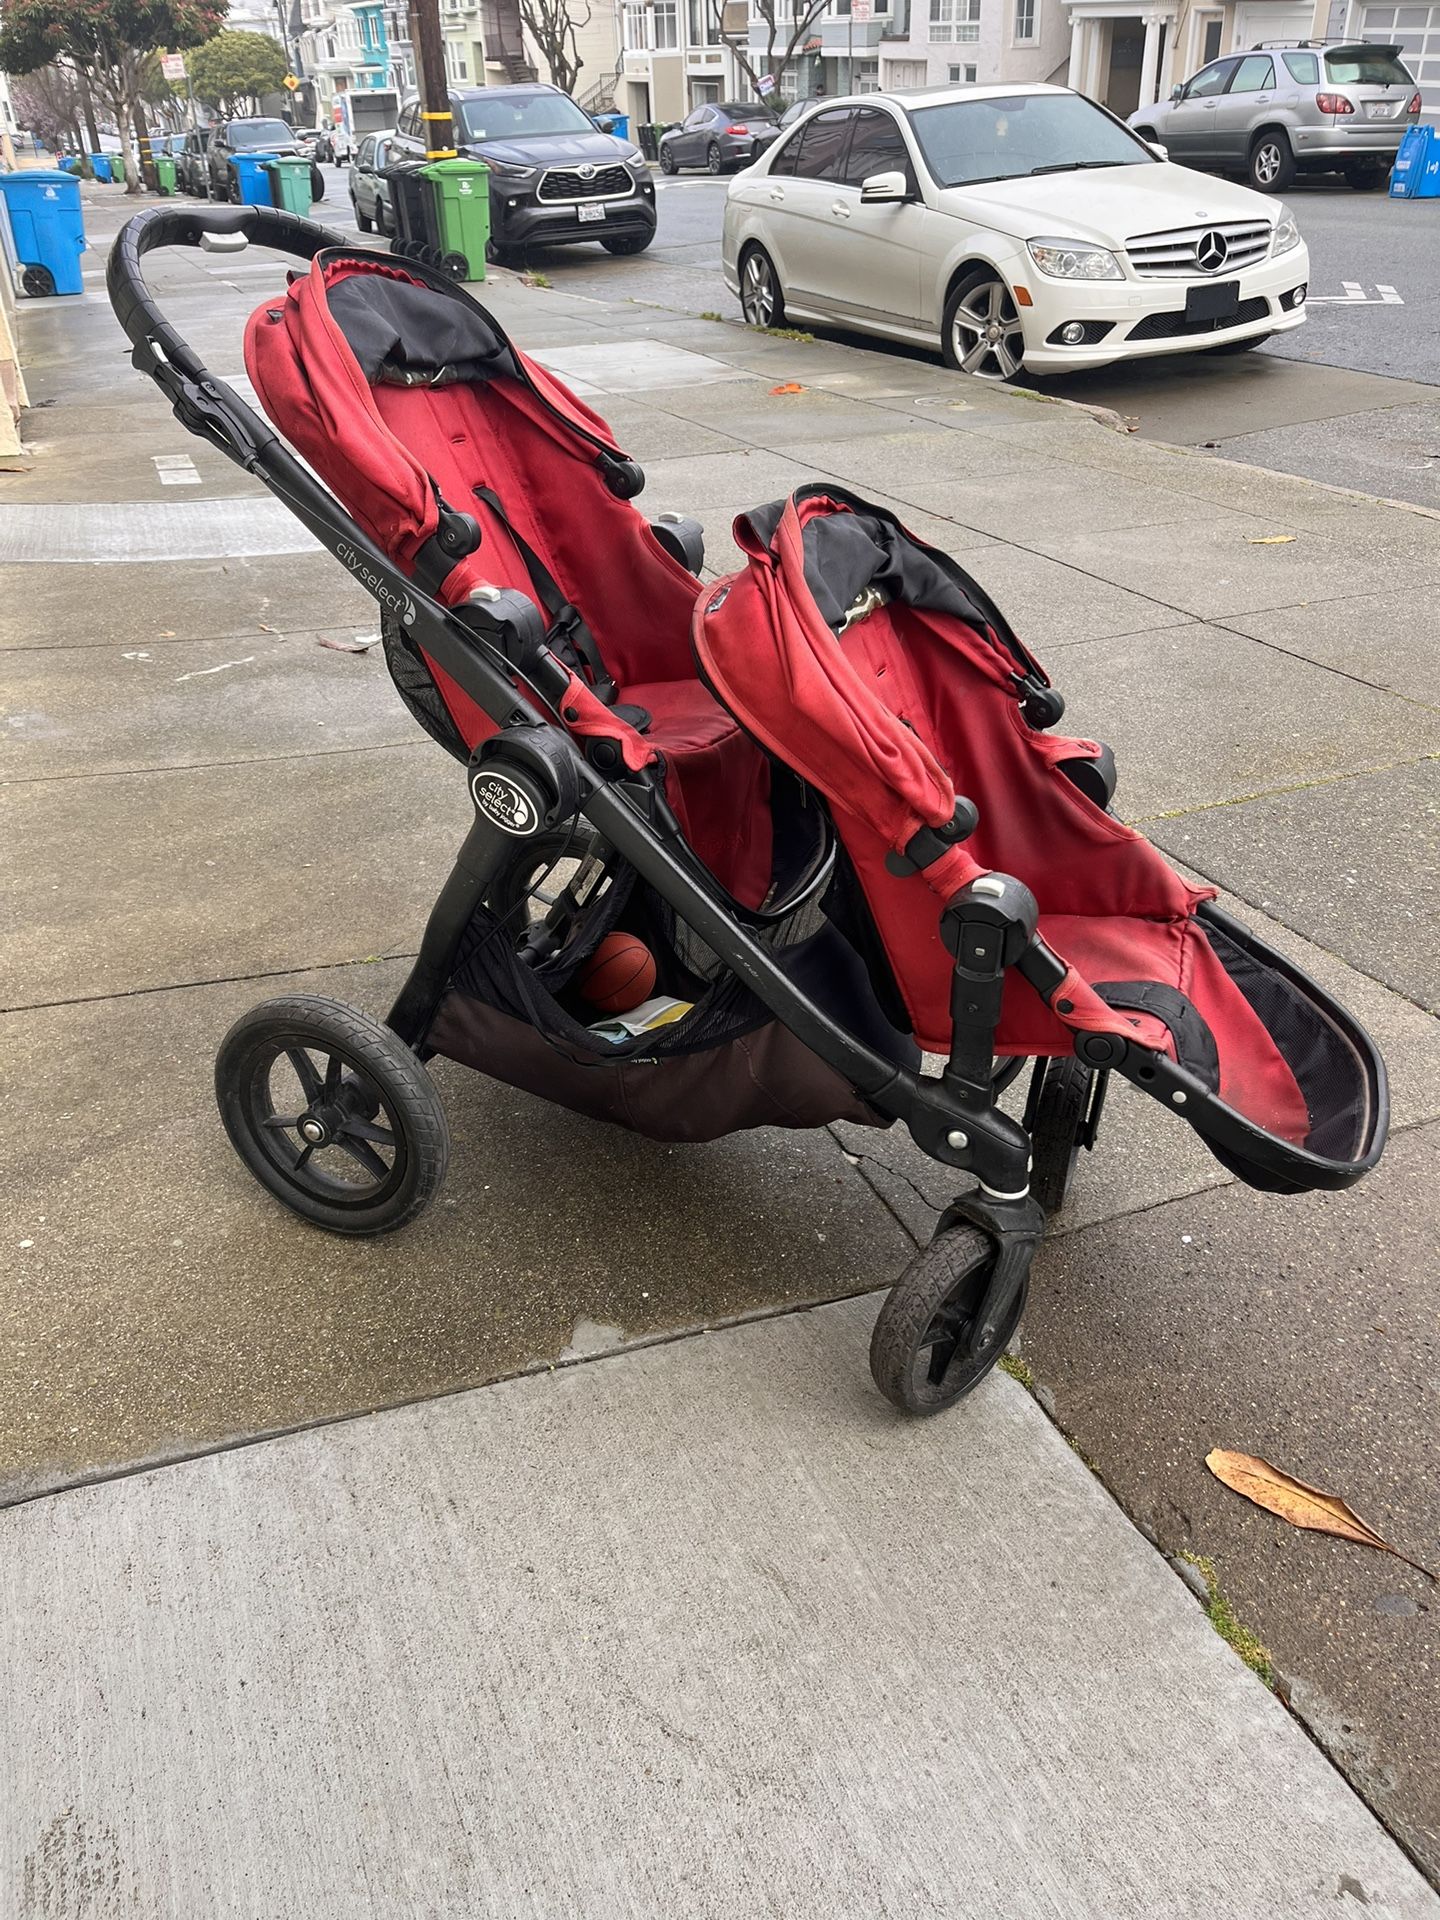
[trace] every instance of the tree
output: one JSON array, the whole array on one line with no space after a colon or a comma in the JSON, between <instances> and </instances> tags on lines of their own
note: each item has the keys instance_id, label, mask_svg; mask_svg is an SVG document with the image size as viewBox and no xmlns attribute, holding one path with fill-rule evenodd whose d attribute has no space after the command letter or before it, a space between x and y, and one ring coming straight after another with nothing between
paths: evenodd
<instances>
[{"instance_id":1,"label":"tree","mask_svg":"<svg viewBox=\"0 0 1440 1920\"><path fill-rule=\"evenodd\" d=\"M524 27L534 41L546 64L552 84L567 94L573 94L575 81L584 64L578 52L577 32L590 24L591 16L589 0L519 0L519 11Z\"/></svg>"},{"instance_id":2,"label":"tree","mask_svg":"<svg viewBox=\"0 0 1440 1920\"><path fill-rule=\"evenodd\" d=\"M217 33L226 12L227 0L0 0L0 70L26 76L62 57L68 60L112 114L127 156L127 192L139 193L144 186L136 137L144 136L143 92L148 64L159 50L193 47Z\"/></svg>"},{"instance_id":3,"label":"tree","mask_svg":"<svg viewBox=\"0 0 1440 1920\"><path fill-rule=\"evenodd\" d=\"M191 83L198 98L228 114L258 113L260 96L279 90L288 69L283 49L267 34L239 30L223 30L202 46L189 63Z\"/></svg>"},{"instance_id":4,"label":"tree","mask_svg":"<svg viewBox=\"0 0 1440 1920\"><path fill-rule=\"evenodd\" d=\"M19 122L43 137L52 147L62 140L68 142L76 152L84 151L83 106L75 70L61 62L53 62L16 81L13 87L13 99Z\"/></svg>"},{"instance_id":5,"label":"tree","mask_svg":"<svg viewBox=\"0 0 1440 1920\"><path fill-rule=\"evenodd\" d=\"M780 101L783 77L805 51L806 43L830 4L830 0L793 0L793 15L781 17L788 0L751 0L748 10L742 0L708 0L711 23L721 42L728 48L760 99ZM753 59L748 42L752 17L766 29L764 53ZM762 76L767 76L776 83L769 94L758 85Z\"/></svg>"}]
</instances>

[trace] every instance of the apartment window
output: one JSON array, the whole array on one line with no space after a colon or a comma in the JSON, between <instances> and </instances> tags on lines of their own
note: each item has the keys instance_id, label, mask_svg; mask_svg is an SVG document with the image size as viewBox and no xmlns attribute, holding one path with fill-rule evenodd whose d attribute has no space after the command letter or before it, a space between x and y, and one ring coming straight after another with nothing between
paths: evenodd
<instances>
[{"instance_id":1,"label":"apartment window","mask_svg":"<svg viewBox=\"0 0 1440 1920\"><path fill-rule=\"evenodd\" d=\"M646 50L650 45L648 34L650 9L638 0L626 0L623 10L622 23L622 39L624 48L628 50Z\"/></svg>"},{"instance_id":2,"label":"apartment window","mask_svg":"<svg viewBox=\"0 0 1440 1920\"><path fill-rule=\"evenodd\" d=\"M979 40L980 0L930 0L930 39L934 42L974 43Z\"/></svg>"},{"instance_id":3,"label":"apartment window","mask_svg":"<svg viewBox=\"0 0 1440 1920\"><path fill-rule=\"evenodd\" d=\"M720 36L715 14L714 0L689 0L687 8L689 44L694 48L720 45Z\"/></svg>"},{"instance_id":4,"label":"apartment window","mask_svg":"<svg viewBox=\"0 0 1440 1920\"><path fill-rule=\"evenodd\" d=\"M448 78L453 82L465 82L468 78L468 68L463 46L447 39L444 44L445 64Z\"/></svg>"},{"instance_id":5,"label":"apartment window","mask_svg":"<svg viewBox=\"0 0 1440 1920\"><path fill-rule=\"evenodd\" d=\"M1033 42L1036 36L1036 0L1015 0L1014 25L1014 40L1018 44Z\"/></svg>"},{"instance_id":6,"label":"apartment window","mask_svg":"<svg viewBox=\"0 0 1440 1920\"><path fill-rule=\"evenodd\" d=\"M659 49L673 49L679 47L678 11L677 0L656 0L653 10L654 28L654 48Z\"/></svg>"},{"instance_id":7,"label":"apartment window","mask_svg":"<svg viewBox=\"0 0 1440 1920\"><path fill-rule=\"evenodd\" d=\"M953 86L977 84L978 66L973 63L958 64L953 64L948 67L948 83Z\"/></svg>"}]
</instances>

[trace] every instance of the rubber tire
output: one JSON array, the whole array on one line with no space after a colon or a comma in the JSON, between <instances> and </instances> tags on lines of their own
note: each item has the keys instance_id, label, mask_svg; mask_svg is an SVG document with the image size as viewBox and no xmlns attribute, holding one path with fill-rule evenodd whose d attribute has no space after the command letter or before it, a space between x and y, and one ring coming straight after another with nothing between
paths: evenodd
<instances>
[{"instance_id":1,"label":"rubber tire","mask_svg":"<svg viewBox=\"0 0 1440 1920\"><path fill-rule=\"evenodd\" d=\"M643 234L619 236L602 240L601 244L607 252L620 257L639 255L650 246L655 236L653 229Z\"/></svg>"},{"instance_id":2,"label":"rubber tire","mask_svg":"<svg viewBox=\"0 0 1440 1920\"><path fill-rule=\"evenodd\" d=\"M1288 138L1282 131L1261 134L1252 145L1247 164L1247 181L1254 190L1270 194L1283 192L1294 181L1296 169L1293 152ZM1279 153L1279 166L1274 178L1264 184L1256 175L1256 158L1267 145L1274 145Z\"/></svg>"},{"instance_id":3,"label":"rubber tire","mask_svg":"<svg viewBox=\"0 0 1440 1920\"><path fill-rule=\"evenodd\" d=\"M377 197L376 208L376 222L380 235L387 239L393 240L396 231L393 216L390 210Z\"/></svg>"},{"instance_id":4,"label":"rubber tire","mask_svg":"<svg viewBox=\"0 0 1440 1920\"><path fill-rule=\"evenodd\" d=\"M954 311L973 288L987 280L1000 277L997 269L978 268L961 279L951 290L946 300L942 318L941 345L942 359L945 365L955 371L963 371L953 350L952 341ZM1012 385L1023 377L1025 371L1023 352L1020 364L1014 375L995 380L994 384L1002 387ZM1007 284L1006 289L1018 315L1020 310Z\"/></svg>"},{"instance_id":5,"label":"rubber tire","mask_svg":"<svg viewBox=\"0 0 1440 1920\"><path fill-rule=\"evenodd\" d=\"M487 240L486 251L487 263L509 269L517 269L523 266L523 250L517 249L500 244L493 240Z\"/></svg>"},{"instance_id":6,"label":"rubber tire","mask_svg":"<svg viewBox=\"0 0 1440 1920\"><path fill-rule=\"evenodd\" d=\"M260 1184L306 1221L347 1237L368 1237L395 1230L412 1221L428 1204L443 1182L450 1151L448 1128L439 1095L419 1059L391 1029L355 1007L320 995L293 995L262 1002L241 1017L226 1034L216 1057L215 1080L217 1102L230 1144ZM381 1094L406 1151L406 1175L397 1193L368 1210L327 1206L322 1199L294 1188L257 1145L242 1096L246 1064L252 1052L274 1040L277 1029L293 1032L296 1043L322 1049L330 1042L354 1059Z\"/></svg>"},{"instance_id":7,"label":"rubber tire","mask_svg":"<svg viewBox=\"0 0 1440 1920\"><path fill-rule=\"evenodd\" d=\"M712 141L707 149L706 162L707 171L713 176L720 176L724 170L724 158L721 150L717 142Z\"/></svg>"},{"instance_id":8,"label":"rubber tire","mask_svg":"<svg viewBox=\"0 0 1440 1920\"><path fill-rule=\"evenodd\" d=\"M24 266L21 284L24 292L28 297L45 298L55 295L55 284L53 276L47 267L37 264Z\"/></svg>"},{"instance_id":9,"label":"rubber tire","mask_svg":"<svg viewBox=\"0 0 1440 1920\"><path fill-rule=\"evenodd\" d=\"M1201 350L1215 356L1236 355L1253 350L1267 344L1273 335L1267 334L1242 340L1223 343Z\"/></svg>"},{"instance_id":10,"label":"rubber tire","mask_svg":"<svg viewBox=\"0 0 1440 1920\"><path fill-rule=\"evenodd\" d=\"M352 193L350 197L358 229L361 233L368 234L373 231L373 223L369 215L362 214Z\"/></svg>"},{"instance_id":11,"label":"rubber tire","mask_svg":"<svg viewBox=\"0 0 1440 1920\"><path fill-rule=\"evenodd\" d=\"M675 176L679 171L679 166L670 148L662 147L659 153L659 162L662 173L668 176Z\"/></svg>"},{"instance_id":12,"label":"rubber tire","mask_svg":"<svg viewBox=\"0 0 1440 1920\"><path fill-rule=\"evenodd\" d=\"M469 257L457 250L444 253L439 268L449 278L460 284L471 279Z\"/></svg>"},{"instance_id":13,"label":"rubber tire","mask_svg":"<svg viewBox=\"0 0 1440 1920\"><path fill-rule=\"evenodd\" d=\"M764 247L757 244L748 246L742 252L739 264L739 274L742 291L741 295L742 315L747 325L763 325L770 329L782 328L786 325L785 304L783 290L773 261ZM774 298L771 316L767 322L752 321L744 309L743 289L747 262L755 254L760 255L765 261L769 271Z\"/></svg>"},{"instance_id":14,"label":"rubber tire","mask_svg":"<svg viewBox=\"0 0 1440 1920\"><path fill-rule=\"evenodd\" d=\"M1031 1133L1032 1153L1031 1193L1048 1216L1060 1211L1069 1195L1080 1151L1078 1135L1090 1103L1095 1072L1073 1056L1051 1059L1047 1064Z\"/></svg>"},{"instance_id":15,"label":"rubber tire","mask_svg":"<svg viewBox=\"0 0 1440 1920\"><path fill-rule=\"evenodd\" d=\"M312 162L310 175L311 179L311 198L312 204L323 201L326 197L326 183L323 174L318 166Z\"/></svg>"},{"instance_id":16,"label":"rubber tire","mask_svg":"<svg viewBox=\"0 0 1440 1920\"><path fill-rule=\"evenodd\" d=\"M883 1303L872 1334L869 1357L872 1377L881 1394L901 1411L925 1417L943 1411L970 1392L996 1366L1021 1319L1028 1291L1028 1274L1019 1289L1008 1318L981 1359L970 1362L947 1390L917 1387L914 1377L917 1343L948 1298L971 1278L983 1289L984 1271L995 1257L991 1240L981 1229L966 1225L940 1234L917 1254Z\"/></svg>"},{"instance_id":17,"label":"rubber tire","mask_svg":"<svg viewBox=\"0 0 1440 1920\"><path fill-rule=\"evenodd\" d=\"M242 205L240 183L238 174L231 170L228 176L226 197L229 204L234 205Z\"/></svg>"},{"instance_id":18,"label":"rubber tire","mask_svg":"<svg viewBox=\"0 0 1440 1920\"><path fill-rule=\"evenodd\" d=\"M1388 185L1389 170L1383 166L1377 167L1356 163L1342 169L1342 176L1352 191L1363 192L1380 190Z\"/></svg>"}]
</instances>

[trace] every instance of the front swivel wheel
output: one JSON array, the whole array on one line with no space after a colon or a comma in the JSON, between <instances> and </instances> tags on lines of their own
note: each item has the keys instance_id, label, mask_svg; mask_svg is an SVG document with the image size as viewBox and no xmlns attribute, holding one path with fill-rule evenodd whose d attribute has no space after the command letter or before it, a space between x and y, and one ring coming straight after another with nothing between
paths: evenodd
<instances>
[{"instance_id":1,"label":"front swivel wheel","mask_svg":"<svg viewBox=\"0 0 1440 1920\"><path fill-rule=\"evenodd\" d=\"M416 1217L439 1189L448 1160L449 1135L439 1096L419 1060L391 1029L351 1006L320 996L296 996L268 1000L241 1017L223 1040L216 1061L216 1095L223 1123L234 1149L260 1183L303 1218L339 1234L360 1236L392 1231Z\"/></svg>"},{"instance_id":2,"label":"front swivel wheel","mask_svg":"<svg viewBox=\"0 0 1440 1920\"><path fill-rule=\"evenodd\" d=\"M966 1226L944 1231L918 1253L886 1299L875 1326L869 1351L872 1376L881 1393L899 1409L920 1416L941 1412L971 1391L996 1365L1021 1320L1028 1287L1028 1272L984 1345L974 1353L967 1351L971 1329L983 1301L997 1256L995 1245L982 1229Z\"/></svg>"}]
</instances>

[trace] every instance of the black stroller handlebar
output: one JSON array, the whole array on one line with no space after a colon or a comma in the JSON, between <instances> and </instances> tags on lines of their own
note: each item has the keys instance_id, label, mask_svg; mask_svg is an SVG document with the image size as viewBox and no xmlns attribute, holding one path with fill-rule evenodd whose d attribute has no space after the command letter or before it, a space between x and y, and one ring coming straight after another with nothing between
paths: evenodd
<instances>
[{"instance_id":1,"label":"black stroller handlebar","mask_svg":"<svg viewBox=\"0 0 1440 1920\"><path fill-rule=\"evenodd\" d=\"M129 220L119 233L110 252L106 281L111 304L131 343L139 348L157 335L169 342L174 337L152 298L140 265L144 254L168 246L201 247L206 234L244 236L248 241L308 261L325 248L347 246L347 236L292 213L263 206L148 208Z\"/></svg>"}]
</instances>

